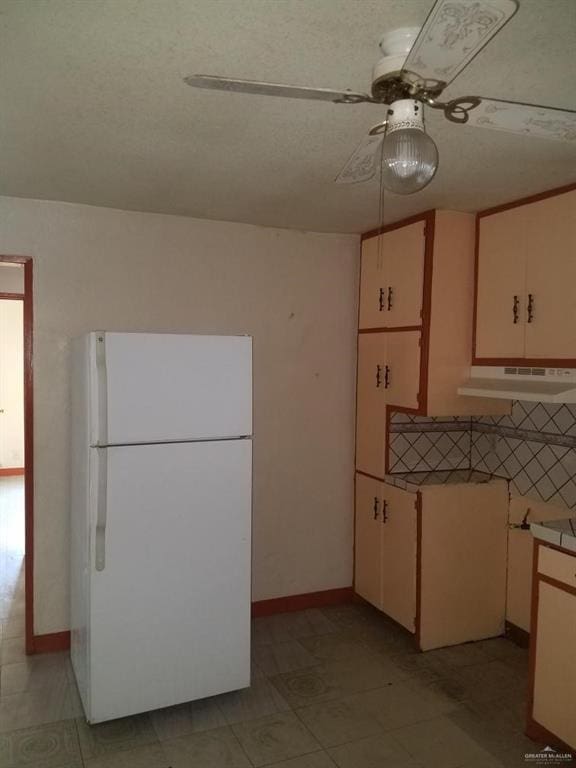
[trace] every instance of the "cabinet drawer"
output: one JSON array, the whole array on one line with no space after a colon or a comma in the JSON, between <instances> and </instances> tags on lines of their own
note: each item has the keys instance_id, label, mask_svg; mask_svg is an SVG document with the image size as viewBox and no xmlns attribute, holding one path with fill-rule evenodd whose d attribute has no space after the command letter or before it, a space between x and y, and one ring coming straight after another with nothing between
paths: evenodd
<instances>
[{"instance_id":1,"label":"cabinet drawer","mask_svg":"<svg viewBox=\"0 0 576 768\"><path fill-rule=\"evenodd\" d=\"M538 572L543 575L563 583L576 589L576 557L558 551L544 546L540 546L538 557Z\"/></svg>"}]
</instances>

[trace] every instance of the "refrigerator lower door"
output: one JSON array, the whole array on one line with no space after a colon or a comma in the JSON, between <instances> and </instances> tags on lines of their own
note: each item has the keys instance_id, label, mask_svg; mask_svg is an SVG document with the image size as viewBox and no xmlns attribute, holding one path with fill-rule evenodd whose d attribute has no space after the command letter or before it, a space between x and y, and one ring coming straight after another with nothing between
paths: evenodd
<instances>
[{"instance_id":1,"label":"refrigerator lower door","mask_svg":"<svg viewBox=\"0 0 576 768\"><path fill-rule=\"evenodd\" d=\"M93 723L189 701L249 686L250 674L251 440L239 440L115 447L92 450L99 470L94 469L92 515L87 719Z\"/></svg>"}]
</instances>

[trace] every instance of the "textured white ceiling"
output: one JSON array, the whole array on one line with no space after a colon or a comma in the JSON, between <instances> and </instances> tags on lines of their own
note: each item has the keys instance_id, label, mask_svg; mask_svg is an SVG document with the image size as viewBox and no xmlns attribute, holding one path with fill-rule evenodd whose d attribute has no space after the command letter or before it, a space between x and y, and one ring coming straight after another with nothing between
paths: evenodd
<instances>
[{"instance_id":1,"label":"textured white ceiling","mask_svg":"<svg viewBox=\"0 0 576 768\"><path fill-rule=\"evenodd\" d=\"M367 129L383 118L382 107L371 105L337 105L195 90L182 83L182 76L198 72L315 86L368 91L379 38L387 29L423 23L432 0L0 0L1 49L0 104L0 194L78 202L128 209L171 213L320 231L359 232L378 226L378 183L338 186L332 181ZM428 129L438 145L441 159L437 176L425 191L408 197L385 196L385 220L391 221L431 207L475 210L576 180L576 146L448 123L440 114L428 112ZM576 109L576 0L520 0L520 11L445 94L449 97L474 94Z\"/></svg>"}]
</instances>

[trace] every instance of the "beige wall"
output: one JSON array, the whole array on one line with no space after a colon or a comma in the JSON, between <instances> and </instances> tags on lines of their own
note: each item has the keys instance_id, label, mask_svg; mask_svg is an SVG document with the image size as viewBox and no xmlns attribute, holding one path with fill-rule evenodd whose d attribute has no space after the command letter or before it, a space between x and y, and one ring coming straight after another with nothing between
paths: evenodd
<instances>
[{"instance_id":1,"label":"beige wall","mask_svg":"<svg viewBox=\"0 0 576 768\"><path fill-rule=\"evenodd\" d=\"M92 329L176 331L202 333L246 333L254 335L254 543L253 596L255 600L350 585L352 576L352 537L356 304L359 244L357 236L326 235L50 202L0 198L0 253L28 255L34 258L35 492L35 565L36 633L56 632L68 627L69 342L72 337Z\"/></svg>"},{"instance_id":2,"label":"beige wall","mask_svg":"<svg viewBox=\"0 0 576 768\"><path fill-rule=\"evenodd\" d=\"M24 293L24 269L21 265L9 263L0 263L0 293Z\"/></svg>"}]
</instances>

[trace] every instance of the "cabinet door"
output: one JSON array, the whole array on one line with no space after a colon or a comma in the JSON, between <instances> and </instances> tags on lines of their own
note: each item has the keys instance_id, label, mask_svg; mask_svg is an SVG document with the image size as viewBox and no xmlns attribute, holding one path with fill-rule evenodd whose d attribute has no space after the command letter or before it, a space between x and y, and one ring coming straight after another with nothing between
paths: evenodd
<instances>
[{"instance_id":1,"label":"cabinet door","mask_svg":"<svg viewBox=\"0 0 576 768\"><path fill-rule=\"evenodd\" d=\"M576 747L576 659L574 651L576 647L576 594L561 589L540 580L538 587L539 591L536 633L536 656L534 686L533 719L571 747ZM574 561L576 571L576 557Z\"/></svg>"},{"instance_id":2,"label":"cabinet door","mask_svg":"<svg viewBox=\"0 0 576 768\"><path fill-rule=\"evenodd\" d=\"M354 587L356 593L380 609L381 595L381 547L382 483L366 476L357 473L356 477L355 516L355 564Z\"/></svg>"},{"instance_id":3,"label":"cabinet door","mask_svg":"<svg viewBox=\"0 0 576 768\"><path fill-rule=\"evenodd\" d=\"M476 358L518 358L524 356L525 323L526 313L525 292L526 278L525 236L526 206L479 218L479 236L476 328Z\"/></svg>"},{"instance_id":4,"label":"cabinet door","mask_svg":"<svg viewBox=\"0 0 576 768\"><path fill-rule=\"evenodd\" d=\"M385 298L384 287L385 281L383 252L380 243L380 237L373 237L362 242L361 262L360 293L359 328L361 329L382 327L385 323Z\"/></svg>"},{"instance_id":5,"label":"cabinet door","mask_svg":"<svg viewBox=\"0 0 576 768\"><path fill-rule=\"evenodd\" d=\"M391 327L419 326L422 322L425 240L425 223L421 221L384 234L382 247L385 268L383 273L384 283L384 326Z\"/></svg>"},{"instance_id":6,"label":"cabinet door","mask_svg":"<svg viewBox=\"0 0 576 768\"><path fill-rule=\"evenodd\" d=\"M421 352L419 331L400 331L388 333L386 344L386 362L384 370L385 397L388 404L408 408L417 408L419 404L420 382L420 366Z\"/></svg>"},{"instance_id":7,"label":"cabinet door","mask_svg":"<svg viewBox=\"0 0 576 768\"><path fill-rule=\"evenodd\" d=\"M382 531L381 604L382 609L386 614L411 631L415 631L416 603L416 563L417 541L416 506L416 494L405 491L390 485L385 485L383 490L384 504L381 527Z\"/></svg>"},{"instance_id":8,"label":"cabinet door","mask_svg":"<svg viewBox=\"0 0 576 768\"><path fill-rule=\"evenodd\" d=\"M356 469L381 477L384 472L386 428L385 420L386 400L385 387L386 346L388 335L384 333L359 334L358 347L356 462Z\"/></svg>"},{"instance_id":9,"label":"cabinet door","mask_svg":"<svg viewBox=\"0 0 576 768\"><path fill-rule=\"evenodd\" d=\"M576 358L576 290L576 190L526 206L526 247L527 269L526 289L528 302L531 296L531 317L528 316L528 304L526 308L526 358Z\"/></svg>"}]
</instances>

